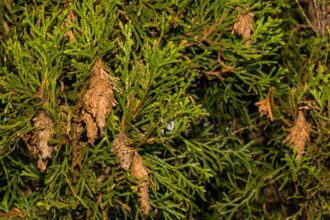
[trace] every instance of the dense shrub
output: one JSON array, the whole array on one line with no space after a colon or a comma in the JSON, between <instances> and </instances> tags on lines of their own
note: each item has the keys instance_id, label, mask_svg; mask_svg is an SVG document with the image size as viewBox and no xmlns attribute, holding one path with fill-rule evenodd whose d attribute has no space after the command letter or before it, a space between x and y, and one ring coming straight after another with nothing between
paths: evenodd
<instances>
[{"instance_id":1,"label":"dense shrub","mask_svg":"<svg viewBox=\"0 0 330 220\"><path fill-rule=\"evenodd\" d=\"M294 219L322 219L330 217L329 190L330 96L328 58L329 46L330 4L324 1L310 0L293 1L275 0L260 1L252 0L190 0L176 1L62 0L33 1L3 0L0 6L1 31L0 90L0 217L31 219Z\"/></svg>"}]
</instances>

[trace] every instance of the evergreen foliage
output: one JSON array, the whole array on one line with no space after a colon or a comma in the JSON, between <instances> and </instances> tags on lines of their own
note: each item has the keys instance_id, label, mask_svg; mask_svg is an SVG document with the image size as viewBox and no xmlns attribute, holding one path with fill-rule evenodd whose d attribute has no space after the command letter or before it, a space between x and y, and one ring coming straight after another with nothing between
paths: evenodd
<instances>
[{"instance_id":1,"label":"evergreen foliage","mask_svg":"<svg viewBox=\"0 0 330 220\"><path fill-rule=\"evenodd\" d=\"M130 1L108 0L56 0L38 1L2 0L0 6L1 38L0 51L0 218L37 219L305 219L324 219L330 217L329 170L330 124L329 49L330 3L322 0L269 0L265 1L249 0L152 0Z\"/></svg>"}]
</instances>

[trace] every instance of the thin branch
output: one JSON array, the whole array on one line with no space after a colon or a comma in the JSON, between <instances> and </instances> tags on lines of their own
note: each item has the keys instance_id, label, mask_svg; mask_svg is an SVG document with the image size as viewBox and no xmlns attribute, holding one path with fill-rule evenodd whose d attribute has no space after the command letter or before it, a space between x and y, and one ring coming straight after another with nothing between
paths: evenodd
<instances>
[{"instance_id":1,"label":"thin branch","mask_svg":"<svg viewBox=\"0 0 330 220\"><path fill-rule=\"evenodd\" d=\"M312 25L310 20L304 11L300 3L299 4L299 0L295 0L303 16L306 20L308 24L313 30L313 31L317 32L318 31L314 29L316 28Z\"/></svg>"},{"instance_id":2,"label":"thin branch","mask_svg":"<svg viewBox=\"0 0 330 220\"><path fill-rule=\"evenodd\" d=\"M321 20L320 9L319 4L315 1L317 0L313 0L313 2L312 2L315 9L316 14L317 28L319 32L321 32L322 37L323 35L323 30L322 25L323 17Z\"/></svg>"}]
</instances>

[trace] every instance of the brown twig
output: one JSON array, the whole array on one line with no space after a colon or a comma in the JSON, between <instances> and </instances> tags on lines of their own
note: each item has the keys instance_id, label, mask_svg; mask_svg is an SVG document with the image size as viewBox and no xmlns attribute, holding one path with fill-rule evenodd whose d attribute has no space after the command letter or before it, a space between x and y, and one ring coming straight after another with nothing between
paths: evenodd
<instances>
[{"instance_id":1,"label":"brown twig","mask_svg":"<svg viewBox=\"0 0 330 220\"><path fill-rule=\"evenodd\" d=\"M225 80L225 78L221 76L222 72L220 71L209 71L205 72L202 72L204 75L209 76L213 76L219 79L220 80ZM208 76L209 81L210 79Z\"/></svg>"},{"instance_id":2,"label":"brown twig","mask_svg":"<svg viewBox=\"0 0 330 220\"><path fill-rule=\"evenodd\" d=\"M23 211L17 208L14 208L10 210L9 211L4 213L2 212L0 212L0 218L3 219L10 219L15 218L19 217L17 218L23 218L21 219L27 220L29 219Z\"/></svg>"},{"instance_id":3,"label":"brown twig","mask_svg":"<svg viewBox=\"0 0 330 220\"><path fill-rule=\"evenodd\" d=\"M204 36L201 38L200 39L201 41L205 41L210 44L212 43L208 38L211 34L215 32L215 31L218 26L222 21L221 19L217 19L204 33Z\"/></svg>"},{"instance_id":4,"label":"brown twig","mask_svg":"<svg viewBox=\"0 0 330 220\"><path fill-rule=\"evenodd\" d=\"M225 80L225 78L221 76L222 74L230 72L233 73L235 73L235 68L231 66L226 65L221 59L221 56L219 51L218 53L218 57L217 61L220 65L220 66L224 67L223 69L216 71L209 71L201 72L205 75L209 76L213 76L219 79L220 80Z\"/></svg>"},{"instance_id":5,"label":"brown twig","mask_svg":"<svg viewBox=\"0 0 330 220\"><path fill-rule=\"evenodd\" d=\"M193 35L193 39L198 41L203 42L203 41L208 43L208 44L212 45L213 43L209 38L209 36L215 32L218 26L222 21L219 17L209 28L204 31L204 35L202 37L195 35L197 36L194 36ZM188 42L184 44L185 49L186 48L190 47L194 45L198 45L197 43L193 42ZM186 33L185 32L184 36L189 37L191 37L192 35L192 33L190 32Z\"/></svg>"},{"instance_id":6,"label":"brown twig","mask_svg":"<svg viewBox=\"0 0 330 220\"><path fill-rule=\"evenodd\" d=\"M310 20L304 11L300 3L299 4L299 0L295 0L299 8L299 9L306 20L309 26L315 31L316 31L314 26L312 24Z\"/></svg>"},{"instance_id":7,"label":"brown twig","mask_svg":"<svg viewBox=\"0 0 330 220\"><path fill-rule=\"evenodd\" d=\"M102 211L103 220L108 220L107 214L107 210L106 207L104 207L102 199L102 195L100 193L97 199L97 202Z\"/></svg>"}]
</instances>

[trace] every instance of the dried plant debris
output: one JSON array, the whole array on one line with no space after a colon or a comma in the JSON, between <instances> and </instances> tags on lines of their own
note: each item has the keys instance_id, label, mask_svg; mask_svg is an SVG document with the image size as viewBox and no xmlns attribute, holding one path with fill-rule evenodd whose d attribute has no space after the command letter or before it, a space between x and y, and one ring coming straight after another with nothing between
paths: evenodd
<instances>
[{"instance_id":1,"label":"dried plant debris","mask_svg":"<svg viewBox=\"0 0 330 220\"><path fill-rule=\"evenodd\" d=\"M122 168L126 171L129 171L133 160L134 154L135 153L133 148L129 146L129 142L128 138L125 134L124 132L120 132L119 134L114 140L112 144L111 151L116 157L120 164L121 168Z\"/></svg>"},{"instance_id":2,"label":"dried plant debris","mask_svg":"<svg viewBox=\"0 0 330 220\"><path fill-rule=\"evenodd\" d=\"M145 166L142 158L133 147L129 146L129 141L127 137L123 131L115 138L112 144L111 151L116 157L119 162L121 167L125 170L130 172L135 179L139 181L139 202L141 210L144 215L149 215L150 210L149 195L148 190L149 192L149 183L148 174L149 174L148 170Z\"/></svg>"},{"instance_id":3,"label":"dried plant debris","mask_svg":"<svg viewBox=\"0 0 330 220\"><path fill-rule=\"evenodd\" d=\"M139 188L139 204L143 214L146 216L148 216L150 212L151 206L150 208L149 195L149 183L148 181L144 181L140 183Z\"/></svg>"},{"instance_id":4,"label":"dried plant debris","mask_svg":"<svg viewBox=\"0 0 330 220\"><path fill-rule=\"evenodd\" d=\"M91 114L87 113L88 112L83 111L81 116L83 121L85 122L87 133L88 140L90 144L93 144L98 135L98 128L96 123L94 119Z\"/></svg>"},{"instance_id":5,"label":"dried plant debris","mask_svg":"<svg viewBox=\"0 0 330 220\"><path fill-rule=\"evenodd\" d=\"M141 100L135 97L133 93L132 93L128 95L127 100L127 105L126 103L127 109L129 109L130 110L132 118L135 119L137 116L139 112L139 110L141 106Z\"/></svg>"},{"instance_id":6,"label":"dried plant debris","mask_svg":"<svg viewBox=\"0 0 330 220\"><path fill-rule=\"evenodd\" d=\"M107 166L104 170L103 168L103 174L98 177L97 180L98 183L103 183L106 178L108 177L111 170L111 166Z\"/></svg>"},{"instance_id":7,"label":"dried plant debris","mask_svg":"<svg viewBox=\"0 0 330 220\"><path fill-rule=\"evenodd\" d=\"M148 179L148 171L146 167L144 166L142 157L136 152L134 152L134 156L132 162L131 167L130 171L131 170L132 175L135 179L143 181Z\"/></svg>"},{"instance_id":8,"label":"dried plant debris","mask_svg":"<svg viewBox=\"0 0 330 220\"><path fill-rule=\"evenodd\" d=\"M36 130L32 138L31 142L34 147L33 152L34 150L34 156L35 154L38 158L38 168L42 171L46 170L47 164L47 160L52 157L51 156L51 155L53 148L52 148L48 146L48 142L53 136L53 122L51 118L44 112L41 112L37 117L33 119L33 123Z\"/></svg>"},{"instance_id":9,"label":"dried plant debris","mask_svg":"<svg viewBox=\"0 0 330 220\"><path fill-rule=\"evenodd\" d=\"M296 0L296 2L302 14L305 18L309 26L311 27L314 32L320 33L324 38L327 34L327 30L329 29L330 25L330 1L310 0L308 2L308 13L306 14L302 6L298 0Z\"/></svg>"},{"instance_id":10,"label":"dried plant debris","mask_svg":"<svg viewBox=\"0 0 330 220\"><path fill-rule=\"evenodd\" d=\"M303 154L306 147L310 140L310 134L309 136L310 130L310 125L306 120L302 111L299 111L298 116L295 122L295 125L290 129L290 133L289 134L285 140L287 142L290 144L291 149L296 149L297 151L297 155L296 160L301 160Z\"/></svg>"},{"instance_id":11,"label":"dried plant debris","mask_svg":"<svg viewBox=\"0 0 330 220\"><path fill-rule=\"evenodd\" d=\"M103 205L102 196L100 193L99 196L97 198L97 202L102 211L102 220L108 220L108 218L107 207L106 207Z\"/></svg>"},{"instance_id":12,"label":"dried plant debris","mask_svg":"<svg viewBox=\"0 0 330 220\"><path fill-rule=\"evenodd\" d=\"M28 218L24 212L25 211L21 211L23 210L16 208L14 208L12 209L7 212L0 212L0 219L23 219L27 220Z\"/></svg>"},{"instance_id":13,"label":"dried plant debris","mask_svg":"<svg viewBox=\"0 0 330 220\"><path fill-rule=\"evenodd\" d=\"M114 81L110 80L110 76L106 71L103 62L100 60L95 62L92 72L89 88L83 96L83 101L82 120L85 122L86 126L89 143L93 144L96 138L99 130L103 136L103 130L105 126L106 116L112 109L115 104L114 95Z\"/></svg>"},{"instance_id":14,"label":"dried plant debris","mask_svg":"<svg viewBox=\"0 0 330 220\"><path fill-rule=\"evenodd\" d=\"M149 191L148 171L146 167L144 166L142 157L137 153L135 153L132 163L131 168L131 173L134 178L138 180L139 180L139 202L141 210L144 215L149 215L150 209L149 195L148 191Z\"/></svg>"},{"instance_id":15,"label":"dried plant debris","mask_svg":"<svg viewBox=\"0 0 330 220\"><path fill-rule=\"evenodd\" d=\"M246 13L248 14L239 15L233 27L233 32L238 34L242 36L245 40L246 39L250 37L253 30L254 18L254 14L251 12ZM237 10L239 11L243 10L239 7L237 7Z\"/></svg>"},{"instance_id":16,"label":"dried plant debris","mask_svg":"<svg viewBox=\"0 0 330 220\"><path fill-rule=\"evenodd\" d=\"M75 14L71 11L70 11L67 16L66 21L63 23L61 27L64 28L68 28L75 22L76 18ZM76 42L76 38L75 37L72 29L70 29L65 33L66 37L68 37L72 43L75 43ZM68 4L67 7L69 7Z\"/></svg>"},{"instance_id":17,"label":"dried plant debris","mask_svg":"<svg viewBox=\"0 0 330 220\"><path fill-rule=\"evenodd\" d=\"M269 97L266 97L266 98L254 104L259 108L258 110L261 115L267 115L270 120L273 121L274 118L272 113Z\"/></svg>"},{"instance_id":18,"label":"dried plant debris","mask_svg":"<svg viewBox=\"0 0 330 220\"><path fill-rule=\"evenodd\" d=\"M72 124L73 136L71 140L72 146L72 150L74 161L73 160L73 165L74 167L78 166L81 167L82 155L83 146L87 143L83 143L80 141L80 137L83 132L83 127L81 123L77 122L73 122Z\"/></svg>"}]
</instances>

